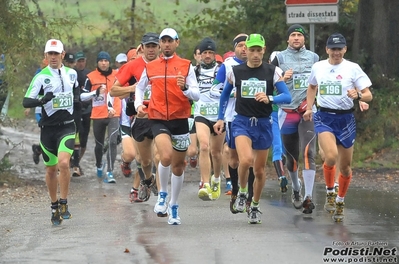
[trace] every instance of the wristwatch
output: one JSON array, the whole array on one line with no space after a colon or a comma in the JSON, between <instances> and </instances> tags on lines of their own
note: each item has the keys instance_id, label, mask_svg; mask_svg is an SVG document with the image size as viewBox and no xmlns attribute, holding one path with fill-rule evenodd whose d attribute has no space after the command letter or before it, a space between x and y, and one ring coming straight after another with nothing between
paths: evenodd
<instances>
[{"instance_id":1,"label":"wristwatch","mask_svg":"<svg viewBox=\"0 0 399 264\"><path fill-rule=\"evenodd\" d=\"M187 84L185 84L183 89L181 90L183 91L187 91L189 87Z\"/></svg>"},{"instance_id":2,"label":"wristwatch","mask_svg":"<svg viewBox=\"0 0 399 264\"><path fill-rule=\"evenodd\" d=\"M362 93L360 92L358 92L358 95L357 100L361 100L362 98Z\"/></svg>"}]
</instances>

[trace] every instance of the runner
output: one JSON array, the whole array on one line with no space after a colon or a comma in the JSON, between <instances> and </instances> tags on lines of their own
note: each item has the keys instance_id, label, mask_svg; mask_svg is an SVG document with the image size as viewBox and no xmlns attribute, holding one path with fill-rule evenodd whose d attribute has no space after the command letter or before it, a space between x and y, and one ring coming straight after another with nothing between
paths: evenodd
<instances>
[{"instance_id":1,"label":"runner","mask_svg":"<svg viewBox=\"0 0 399 264\"><path fill-rule=\"evenodd\" d=\"M121 103L119 98L110 96L109 93L114 82L116 73L117 72L110 67L111 56L106 52L102 51L97 54L97 69L88 74L85 89L91 91L90 93L83 93L81 96L83 101L91 99L92 101L92 109L91 118L93 121L93 132L96 144L94 149L96 160L96 165L97 175L99 179L103 179L104 183L117 183L113 175L114 164L116 159L117 149L117 142L119 127L119 119L121 111ZM109 148L107 156L107 173L105 178L103 178L103 169L105 165L102 160L104 152L105 136L106 131L108 132L107 141Z\"/></svg>"},{"instance_id":2,"label":"runner","mask_svg":"<svg viewBox=\"0 0 399 264\"><path fill-rule=\"evenodd\" d=\"M40 137L40 143L42 150L43 161L46 167L46 182L51 202L51 208L52 212L51 221L53 225L57 225L61 224L63 219L68 219L72 217L68 209L67 198L69 190L70 177L70 168L69 164L71 155L73 151L76 128L73 117L74 107L74 103L79 101L80 90L77 81L77 74L75 70L63 66L62 61L65 54L62 42L56 39L51 39L46 42L44 53L49 65L34 77L29 87L23 100L23 107L28 108L42 106L42 116L39 123L41 128ZM60 199L57 198L58 186L60 191ZM40 92L45 96L39 97ZM59 177L56 176L59 170Z\"/></svg>"},{"instance_id":3,"label":"runner","mask_svg":"<svg viewBox=\"0 0 399 264\"><path fill-rule=\"evenodd\" d=\"M137 150L137 154L136 159L139 172L142 182L140 188L140 194L138 188L140 183L138 179L134 179L130 194L130 200L138 202L141 201L147 201L150 197L151 189L155 184L156 181L153 175L153 158L157 153L156 148L153 152L152 149L156 147L153 145L153 135L151 129L151 121L149 120L147 115L143 116L136 116L131 131ZM128 97L128 100L132 101L137 84L137 82L140 78L147 63L158 58L159 48L159 35L155 33L146 33L142 38L141 44L143 51L143 55L123 66L118 73L114 84L111 91L111 96ZM149 85L145 91L145 103L148 105L151 93L151 86ZM134 107L129 102L129 108L132 108L131 115L135 111ZM157 166L158 162L154 162ZM124 85L129 84L129 86Z\"/></svg>"},{"instance_id":4,"label":"runner","mask_svg":"<svg viewBox=\"0 0 399 264\"><path fill-rule=\"evenodd\" d=\"M91 100L83 102L82 100L82 108L81 123L79 133L80 152L79 155L79 163L83 157L86 150L88 139L89 134L91 126L91 117L90 119L92 109ZM77 52L75 57L76 59L76 64L75 69L78 75L78 80L79 86L81 90L81 93L86 93L91 91L85 90L85 85L87 78L87 74L89 74L90 70L86 68L86 62L87 60L85 54L81 51ZM85 175L84 174L82 169L79 165L79 167L73 167L73 173L77 176Z\"/></svg>"},{"instance_id":5,"label":"runner","mask_svg":"<svg viewBox=\"0 0 399 264\"><path fill-rule=\"evenodd\" d=\"M225 115L226 129L226 140L227 150L229 157L228 169L231 182L231 188L230 211L234 214L238 213L233 207L236 200L239 188L238 181L238 164L239 162L234 139L231 128L232 122L237 114L235 111L236 96L235 87L230 95L230 96ZM233 40L234 53L235 57L226 57L225 61L220 68L212 86L211 91L214 96L219 96L223 89L223 88L227 81L227 77L232 73L232 68L245 62L246 62L247 58L245 42L248 35L243 33L236 36ZM249 208L252 200L253 192L253 186L254 178L255 178L252 165L249 169L248 186L248 194L247 207ZM226 182L226 191L227 187L230 183ZM229 191L226 192L228 195ZM226 147L224 151L226 152Z\"/></svg>"},{"instance_id":6,"label":"runner","mask_svg":"<svg viewBox=\"0 0 399 264\"><path fill-rule=\"evenodd\" d=\"M283 160L284 155L283 150L281 136L281 132L279 127L278 118L278 111L279 107L277 105L273 105L272 119L273 121L272 127L273 131L272 154L272 161L277 174L278 180L280 183L280 190L282 193L286 193L288 189L287 190L288 181L285 175L284 171L284 167L285 163ZM270 56L269 63L271 63L280 51L274 51Z\"/></svg>"},{"instance_id":7,"label":"runner","mask_svg":"<svg viewBox=\"0 0 399 264\"><path fill-rule=\"evenodd\" d=\"M287 157L287 169L292 181L292 193L291 197L294 208L301 209L304 214L311 214L315 206L312 200L316 169L315 161L316 143L316 138L313 121L305 121L302 116L306 109L306 97L307 81L312 65L319 60L319 56L313 52L306 49L305 44L306 31L300 24L294 24L287 29L288 46L287 49L278 53L272 63L281 68L284 72L284 79L289 89L292 96L292 102L289 104L281 104L278 116L282 138ZM298 173L299 155L302 154L303 160L303 166L302 173L305 189L305 198L304 200L301 191L302 185Z\"/></svg>"},{"instance_id":8,"label":"runner","mask_svg":"<svg viewBox=\"0 0 399 264\"><path fill-rule=\"evenodd\" d=\"M138 116L145 116L148 112L148 117L152 122L152 131L155 143L159 151L160 161L158 166L158 170L160 181L160 190L157 203L155 204L154 211L159 216L164 216L169 213L168 223L172 225L178 225L182 223L179 214L178 198L182 188L184 177L185 161L186 151L189 144L189 130L188 119L191 113L191 107L190 100L198 101L200 95L194 69L190 61L180 58L175 52L180 43L177 32L171 28L165 28L160 35L160 46L162 54L158 59L148 63L136 88L136 96L135 105ZM149 83L151 84L151 95L148 107L143 104L145 90ZM167 201L168 189L168 182L170 171L172 171L171 182L171 188L169 206Z\"/></svg>"},{"instance_id":9,"label":"runner","mask_svg":"<svg viewBox=\"0 0 399 264\"><path fill-rule=\"evenodd\" d=\"M226 111L226 106L233 87L236 87L236 103L235 108L237 115L232 123L232 134L235 139L236 148L239 159L238 171L240 187L237 200L233 206L234 210L241 212L246 212L246 203L248 196L248 172L250 167L253 166L255 175L254 188L254 195L249 209L248 222L252 224L261 223L259 203L262 191L266 178L265 166L267 159L268 153L272 140L272 129L270 119L273 103L290 103L291 97L282 77L282 70L270 64L261 63L266 49L264 37L259 34L251 34L245 42L246 46L247 62L234 67L223 90L220 100L220 106L218 120L214 127L218 134L222 133L224 126L224 115ZM274 86L278 91L278 96L273 96Z\"/></svg>"},{"instance_id":10,"label":"runner","mask_svg":"<svg viewBox=\"0 0 399 264\"><path fill-rule=\"evenodd\" d=\"M358 64L345 60L344 56L347 51L346 39L342 34L336 33L329 36L326 46L326 52L328 55L328 59L315 63L312 68L309 78L309 86L307 92L307 99L308 105L303 116L304 120L310 121L314 119L315 129L318 136L321 147L325 154L325 159L323 167L323 171L327 189L325 209L330 213L334 212L333 219L337 222L343 221L344 217L344 199L348 189L352 176L351 166L353 154L353 148L356 136L356 121L353 113L355 100L367 102L371 101L373 97L369 88L372 84L369 78L363 71ZM337 195L334 190L334 176L336 169L337 158L339 161L339 190ZM312 107L315 101L316 93L318 93L317 101L319 106L319 110L313 114L314 110Z\"/></svg>"},{"instance_id":11,"label":"runner","mask_svg":"<svg viewBox=\"0 0 399 264\"><path fill-rule=\"evenodd\" d=\"M218 70L220 67L215 60L216 44L211 38L204 38L198 46L201 54L201 62L195 69L198 83L201 95L199 100L195 104L194 116L195 118L195 126L199 147L199 165L202 185L198 192L198 197L203 200L217 200L220 196L220 176L222 164L222 152L225 135L226 133L216 134L213 127L217 119L217 114L219 107L219 97L211 95L210 90ZM211 177L212 165L213 167L213 174Z\"/></svg>"}]
</instances>

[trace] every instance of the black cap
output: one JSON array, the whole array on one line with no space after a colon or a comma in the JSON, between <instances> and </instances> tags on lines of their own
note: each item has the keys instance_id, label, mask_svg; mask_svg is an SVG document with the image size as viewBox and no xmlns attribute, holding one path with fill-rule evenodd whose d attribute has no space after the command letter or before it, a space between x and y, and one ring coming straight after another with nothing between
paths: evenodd
<instances>
[{"instance_id":1,"label":"black cap","mask_svg":"<svg viewBox=\"0 0 399 264\"><path fill-rule=\"evenodd\" d=\"M75 55L72 53L66 53L64 58L66 62L72 63L76 61L75 59Z\"/></svg>"},{"instance_id":2,"label":"black cap","mask_svg":"<svg viewBox=\"0 0 399 264\"><path fill-rule=\"evenodd\" d=\"M288 39L290 35L294 32L298 32L302 34L306 37L306 32L303 26L299 24L296 24L292 25L288 28L287 33L287 37Z\"/></svg>"},{"instance_id":3,"label":"black cap","mask_svg":"<svg viewBox=\"0 0 399 264\"><path fill-rule=\"evenodd\" d=\"M150 44L150 43L157 44L158 46L159 42L159 36L158 34L149 32L150 33L146 33L143 37L141 42L143 45Z\"/></svg>"},{"instance_id":4,"label":"black cap","mask_svg":"<svg viewBox=\"0 0 399 264\"><path fill-rule=\"evenodd\" d=\"M216 51L216 44L211 38L207 37L200 42L199 47L200 53L202 53L206 50Z\"/></svg>"},{"instance_id":5,"label":"black cap","mask_svg":"<svg viewBox=\"0 0 399 264\"><path fill-rule=\"evenodd\" d=\"M327 45L326 43L327 48L344 48L346 45L346 40L344 36L342 34L338 33L333 33L335 34L330 35L327 41Z\"/></svg>"}]
</instances>

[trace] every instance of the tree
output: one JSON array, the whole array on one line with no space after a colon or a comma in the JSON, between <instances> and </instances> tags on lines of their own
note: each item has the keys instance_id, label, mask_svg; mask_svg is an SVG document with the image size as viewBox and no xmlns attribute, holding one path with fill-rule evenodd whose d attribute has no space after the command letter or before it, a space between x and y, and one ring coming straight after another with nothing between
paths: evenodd
<instances>
[{"instance_id":1,"label":"tree","mask_svg":"<svg viewBox=\"0 0 399 264\"><path fill-rule=\"evenodd\" d=\"M368 0L363 0L359 2L358 13L356 23L355 35L353 49L353 59L362 63L368 72L372 67L376 70L378 74L383 74L390 77L399 76L399 51L398 47L399 39L399 18L398 14L399 10L399 2L394 0L382 0L378 1Z\"/></svg>"}]
</instances>

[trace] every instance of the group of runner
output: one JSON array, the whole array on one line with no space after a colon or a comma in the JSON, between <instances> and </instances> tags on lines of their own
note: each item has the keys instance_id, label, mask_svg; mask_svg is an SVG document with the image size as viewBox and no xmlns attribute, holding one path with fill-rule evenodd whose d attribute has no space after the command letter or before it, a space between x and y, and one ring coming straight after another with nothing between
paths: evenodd
<instances>
[{"instance_id":1,"label":"group of runner","mask_svg":"<svg viewBox=\"0 0 399 264\"><path fill-rule=\"evenodd\" d=\"M323 171L327 189L325 209L333 214L334 221L342 221L345 196L352 176L351 165L356 129L353 113L354 101L371 101L370 80L358 65L343 58L347 48L345 38L340 34L332 34L327 41L326 51L330 58L319 62L319 56L305 48L306 31L300 24L289 26L287 33L287 50L272 53L268 63L264 62L266 42L262 35L241 33L234 37L232 44L233 51L217 56L217 45L213 39L204 37L194 49L195 64L178 56L176 51L181 41L173 28L166 28L159 34L149 32L143 35L139 48L129 50L125 56L119 54L116 59L120 66L116 71L110 67L111 56L102 50L97 56L97 69L91 72L76 71L62 64L65 53L61 41L52 39L46 43L45 56L49 65L34 77L23 102L25 108L42 107L40 144L46 169L46 180L52 204L52 223L57 225L72 215L68 212L67 197L70 179L69 166L70 159L74 152L73 175L78 177L82 173L78 162L86 149L87 138L81 139L82 105L90 100L94 136L97 176L106 183L116 183L113 173L119 137L122 143L122 172L127 177L131 175L131 163L135 160L137 167L129 197L131 202L146 202L153 191L158 197L153 211L160 217L168 217L168 224L177 225L181 223L178 200L183 184L187 156L192 168L199 164L200 180L198 197L203 200L217 200L221 194L221 175L226 175L226 194L231 195L230 209L233 214L247 212L248 222L252 224L261 223L260 199L266 179L266 166L269 149L273 149L273 163L277 173L282 194L288 191L288 178L292 181L292 204L306 214L311 214L315 207L312 196L316 171L315 158L317 137L324 157ZM301 155L303 161L302 174L304 189L303 196L298 164ZM104 176L103 153L107 153L107 172ZM60 199L57 198L57 167L59 171ZM340 172L338 177L339 189L333 184L336 171ZM47 133L55 133L51 140L43 136ZM88 75L83 84L79 73ZM283 171L285 157L288 174ZM172 182L168 188L170 174Z\"/></svg>"}]
</instances>

